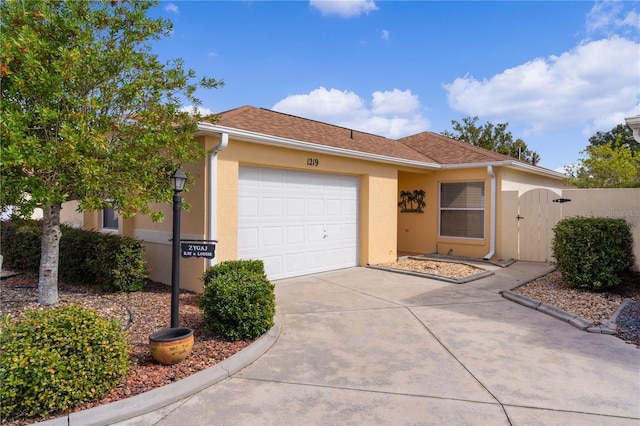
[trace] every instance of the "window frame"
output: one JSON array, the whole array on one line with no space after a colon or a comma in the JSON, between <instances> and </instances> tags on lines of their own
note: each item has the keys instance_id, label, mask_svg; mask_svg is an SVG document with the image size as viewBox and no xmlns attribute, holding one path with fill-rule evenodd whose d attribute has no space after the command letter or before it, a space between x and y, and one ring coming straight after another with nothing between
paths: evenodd
<instances>
[{"instance_id":1,"label":"window frame","mask_svg":"<svg viewBox=\"0 0 640 426\"><path fill-rule=\"evenodd\" d=\"M119 231L119 226L120 224L118 212L111 206L105 205L101 212L101 228L106 231L114 232L115 231ZM115 227L112 226L115 224Z\"/></svg>"},{"instance_id":2,"label":"window frame","mask_svg":"<svg viewBox=\"0 0 640 426\"><path fill-rule=\"evenodd\" d=\"M486 222L487 218L486 211L487 210L486 205L486 181L482 180L470 180L466 181L443 181L439 182L438 209L438 238L451 238L473 240L477 241L486 239ZM475 211L482 212L481 236L442 235L442 217L443 211L456 211L460 212ZM442 206L443 186L448 184L463 184L467 185L472 184L482 184L481 207L459 207L451 208Z\"/></svg>"}]
</instances>

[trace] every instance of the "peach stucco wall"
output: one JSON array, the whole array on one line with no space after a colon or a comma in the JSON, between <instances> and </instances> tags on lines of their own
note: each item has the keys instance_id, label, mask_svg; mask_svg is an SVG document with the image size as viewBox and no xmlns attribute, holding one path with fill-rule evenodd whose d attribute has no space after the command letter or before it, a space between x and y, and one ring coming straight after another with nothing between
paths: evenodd
<instances>
[{"instance_id":1,"label":"peach stucco wall","mask_svg":"<svg viewBox=\"0 0 640 426\"><path fill-rule=\"evenodd\" d=\"M399 172L399 187L395 198L399 201L399 192L405 190L410 191L421 189L426 192L424 213L399 213L398 220L398 250L402 252L425 253L435 253L449 255L481 258L488 254L490 249L490 178L486 168L441 170L430 174ZM480 239L442 237L438 235L439 197L439 186L441 182L466 182L468 181L481 181L485 183L485 227L484 238ZM496 254L493 258L500 257L499 237L497 228ZM495 168L497 183L500 179L499 171ZM500 199L499 195L496 202L499 207ZM499 184L497 190L498 196L500 189Z\"/></svg>"}]
</instances>

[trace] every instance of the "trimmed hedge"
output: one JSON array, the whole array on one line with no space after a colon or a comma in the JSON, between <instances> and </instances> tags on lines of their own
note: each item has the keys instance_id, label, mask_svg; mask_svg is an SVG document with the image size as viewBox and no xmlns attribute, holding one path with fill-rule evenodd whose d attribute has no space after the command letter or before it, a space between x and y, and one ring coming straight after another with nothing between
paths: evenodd
<instances>
[{"instance_id":1,"label":"trimmed hedge","mask_svg":"<svg viewBox=\"0 0 640 426\"><path fill-rule=\"evenodd\" d=\"M203 308L205 325L208 330L230 340L239 340L245 338L255 338L265 333L274 325L275 305L274 285L266 278L263 262L259 260L241 260L223 262L207 269L203 274L204 290L200 303L201 310Z\"/></svg>"},{"instance_id":2,"label":"trimmed hedge","mask_svg":"<svg viewBox=\"0 0 640 426\"><path fill-rule=\"evenodd\" d=\"M2 422L12 419L46 415L71 408L83 402L97 398L114 388L129 369L130 361L127 351L126 337L119 322L113 319L105 319L94 312L78 306L67 306L55 309L27 311L19 321L10 321L6 316L0 325L1 336L0 369L0 398L1 402L0 417Z\"/></svg>"},{"instance_id":3,"label":"trimmed hedge","mask_svg":"<svg viewBox=\"0 0 640 426\"><path fill-rule=\"evenodd\" d=\"M211 267L206 270L203 275L203 281L207 283L221 275L227 274L231 272L237 272L250 273L265 274L264 263L260 260L252 260L230 260L222 262Z\"/></svg>"},{"instance_id":4,"label":"trimmed hedge","mask_svg":"<svg viewBox=\"0 0 640 426\"><path fill-rule=\"evenodd\" d=\"M10 221L0 221L0 250L3 256L3 268L13 268L28 271L37 274L39 270L41 251L41 222L29 221L19 225Z\"/></svg>"},{"instance_id":5,"label":"trimmed hedge","mask_svg":"<svg viewBox=\"0 0 640 426\"><path fill-rule=\"evenodd\" d=\"M141 290L147 282L148 272L144 258L144 241L115 235L101 234L101 238L97 247L97 253L93 260L94 269L97 275L97 281L104 290L111 292L129 292Z\"/></svg>"},{"instance_id":6,"label":"trimmed hedge","mask_svg":"<svg viewBox=\"0 0 640 426\"><path fill-rule=\"evenodd\" d=\"M630 225L623 219L615 218L584 217L578 216L564 219L558 222L554 229L553 252L558 270L562 273L564 280L570 287L586 289L594 291L601 291L620 284L624 275L629 272L633 264L633 240Z\"/></svg>"},{"instance_id":7,"label":"trimmed hedge","mask_svg":"<svg viewBox=\"0 0 640 426\"><path fill-rule=\"evenodd\" d=\"M137 291L143 288L148 278L148 272L144 259L144 245L142 241L122 236L78 229L62 225L61 232L59 265L58 276L61 281L91 284L97 283L107 292L126 292ZM20 225L4 220L0 226L0 247L2 252L4 267L28 271L35 274L39 273L41 232L41 222L31 221Z\"/></svg>"}]
</instances>

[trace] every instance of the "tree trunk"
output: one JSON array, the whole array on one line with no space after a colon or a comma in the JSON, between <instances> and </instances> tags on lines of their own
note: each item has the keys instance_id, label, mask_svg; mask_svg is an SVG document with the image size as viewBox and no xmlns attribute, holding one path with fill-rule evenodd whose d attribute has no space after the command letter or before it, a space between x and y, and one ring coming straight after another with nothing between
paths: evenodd
<instances>
[{"instance_id":1,"label":"tree trunk","mask_svg":"<svg viewBox=\"0 0 640 426\"><path fill-rule=\"evenodd\" d=\"M60 218L61 204L57 203L43 208L43 232L41 244L41 254L38 289L38 302L47 305L55 304L59 301L58 292L58 277L59 251L61 234L60 225Z\"/></svg>"}]
</instances>

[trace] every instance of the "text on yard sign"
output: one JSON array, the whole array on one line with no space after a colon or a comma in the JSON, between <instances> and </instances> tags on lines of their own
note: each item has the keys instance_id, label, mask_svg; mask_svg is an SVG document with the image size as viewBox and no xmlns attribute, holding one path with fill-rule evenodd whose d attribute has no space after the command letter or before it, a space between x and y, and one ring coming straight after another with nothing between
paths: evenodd
<instances>
[{"instance_id":1,"label":"text on yard sign","mask_svg":"<svg viewBox=\"0 0 640 426\"><path fill-rule=\"evenodd\" d=\"M186 258L191 257L195 257L214 258L215 254L215 244L206 243L181 243L181 247L182 257Z\"/></svg>"}]
</instances>

